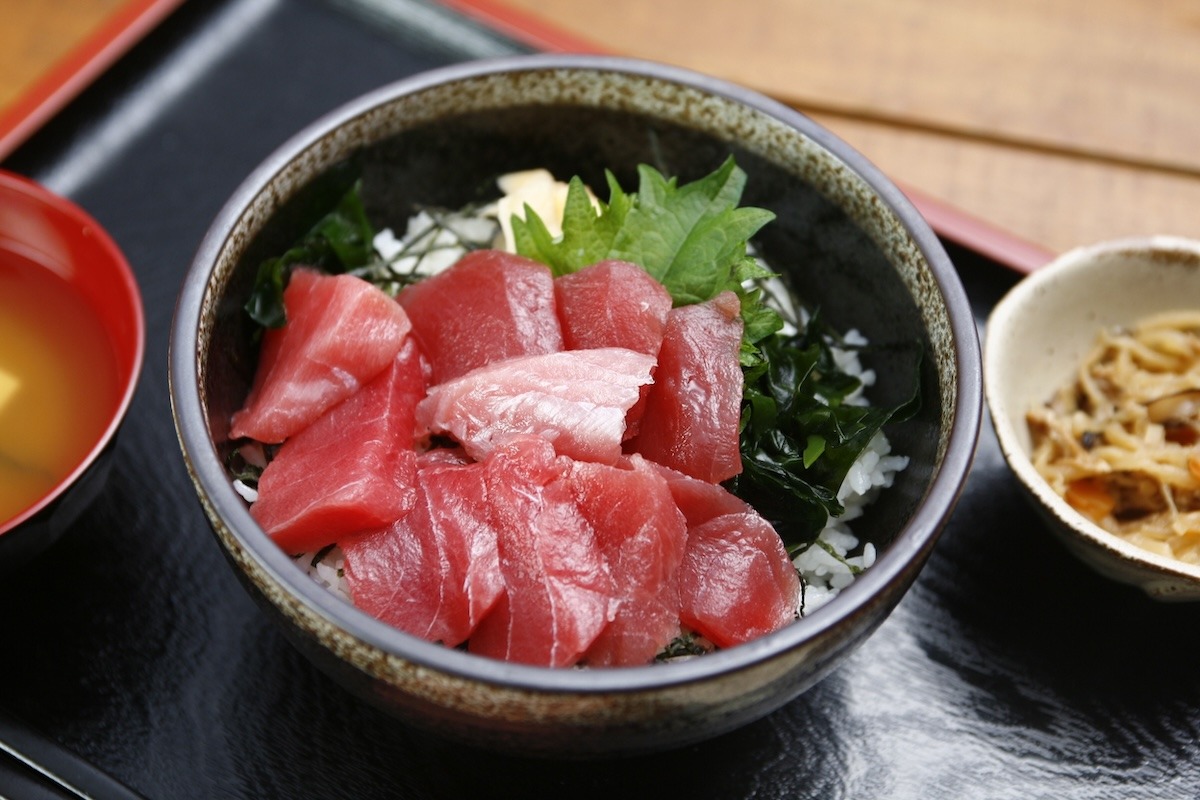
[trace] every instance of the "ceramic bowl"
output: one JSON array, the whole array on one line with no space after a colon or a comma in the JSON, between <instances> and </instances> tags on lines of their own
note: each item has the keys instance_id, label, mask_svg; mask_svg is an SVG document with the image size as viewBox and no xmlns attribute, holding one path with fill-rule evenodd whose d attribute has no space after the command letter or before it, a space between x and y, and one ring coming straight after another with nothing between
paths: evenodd
<instances>
[{"instance_id":1,"label":"ceramic bowl","mask_svg":"<svg viewBox=\"0 0 1200 800\"><path fill-rule=\"evenodd\" d=\"M103 424L75 449L80 454L69 469L55 474L49 488L24 508L0 521L0 574L15 572L61 537L100 492L108 475L115 438L131 401L141 369L144 350L144 319L139 289L124 255L98 223L79 206L24 177L0 170L0 270L12 270L11 280L28 280L31 276L21 270L45 270L53 274L51 282L94 315L111 351L114 393L103 412ZM97 402L95 394L77 396L76 402ZM10 376L8 386L19 392Z\"/></svg>"},{"instance_id":2,"label":"ceramic bowl","mask_svg":"<svg viewBox=\"0 0 1200 800\"><path fill-rule=\"evenodd\" d=\"M582 56L533 56L455 66L388 85L324 116L281 147L247 179L228 202L204 239L181 291L171 342L171 390L182 449L205 512L235 571L305 653L355 693L411 722L472 744L515 752L563 756L610 755L673 747L726 732L777 709L825 676L876 629L916 578L962 488L975 445L982 405L978 342L964 292L937 238L898 190L862 157L802 115L745 89L693 73L646 62ZM748 644L678 664L620 669L548 669L495 661L419 641L366 616L310 581L257 527L224 470L229 416L245 398L256 356L241 309L259 260L286 247L355 180L362 180L368 209L380 226L401 227L414 202L457 207L494 196L497 175L538 165L603 188L606 167L628 188L641 161L686 181L709 173L732 153L749 176L744 203L774 210L779 215L757 241L765 258L789 272L802 296L814 299L834 325L858 328L877 342L920 342L926 357L911 371L886 358L877 361L879 402L904 396L918 379L925 399L918 416L889 430L895 449L911 456L911 465L858 529L880 547L879 561L840 596L799 623Z\"/></svg>"},{"instance_id":3,"label":"ceramic bowl","mask_svg":"<svg viewBox=\"0 0 1200 800\"><path fill-rule=\"evenodd\" d=\"M1071 250L1019 282L996 306L988 319L985 352L985 396L1000 447L1025 494L1046 519L1050 530L1077 556L1102 575L1141 588L1152 597L1164 600L1200 600L1200 568L1148 552L1101 528L1076 511L1043 480L1030 461L1031 440L1025 416L1029 409L1046 401L1073 376L1102 328L1127 326L1152 313L1194 304L1200 296L1200 243L1168 236L1113 241Z\"/></svg>"}]
</instances>

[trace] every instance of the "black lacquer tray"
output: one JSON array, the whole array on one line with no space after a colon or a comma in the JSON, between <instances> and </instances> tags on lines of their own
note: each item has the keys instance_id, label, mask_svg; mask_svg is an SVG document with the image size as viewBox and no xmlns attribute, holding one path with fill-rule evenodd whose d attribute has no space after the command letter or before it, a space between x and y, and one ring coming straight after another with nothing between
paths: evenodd
<instances>
[{"instance_id":1,"label":"black lacquer tray","mask_svg":"<svg viewBox=\"0 0 1200 800\"><path fill-rule=\"evenodd\" d=\"M723 798L1192 798L1200 796L1200 661L1193 640L1200 627L1200 605L1163 605L1091 573L1051 539L1019 495L987 423L967 489L923 575L889 620L841 669L779 712L738 732L684 750L615 762L545 762L502 757L439 742L359 703L304 660L256 607L228 569L187 479L170 417L166 352L175 296L203 232L241 179L289 135L344 101L394 79L451 62L520 52L525 48L442 8L413 0L340 2L314 0L189 2L2 164L78 201L107 228L135 267L146 305L148 344L142 382L119 443L111 485L96 506L57 545L0 588L0 706L22 726L69 750L148 798L718 797ZM980 321L1018 275L959 246L949 246ZM0 797L58 797L47 783L0 762Z\"/></svg>"}]
</instances>

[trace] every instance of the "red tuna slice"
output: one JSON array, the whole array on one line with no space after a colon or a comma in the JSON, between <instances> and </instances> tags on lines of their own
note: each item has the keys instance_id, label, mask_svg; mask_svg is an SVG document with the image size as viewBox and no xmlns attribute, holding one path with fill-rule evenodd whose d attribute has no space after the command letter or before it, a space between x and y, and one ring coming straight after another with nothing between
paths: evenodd
<instances>
[{"instance_id":1,"label":"red tuna slice","mask_svg":"<svg viewBox=\"0 0 1200 800\"><path fill-rule=\"evenodd\" d=\"M424 371L416 344L410 340L394 358L389 369L287 441L264 470L258 484L258 500L250 507L251 515L286 552L297 553L318 549L345 536L386 525L409 511L415 502L416 453L413 447L414 411L425 390Z\"/></svg>"},{"instance_id":2,"label":"red tuna slice","mask_svg":"<svg viewBox=\"0 0 1200 800\"><path fill-rule=\"evenodd\" d=\"M555 295L565 348L572 349L621 347L656 356L662 343L667 317L672 307L672 298L666 288L638 265L620 260L607 260L555 279ZM639 400L627 415L627 439L637 432L650 386L643 386Z\"/></svg>"},{"instance_id":3,"label":"red tuna slice","mask_svg":"<svg viewBox=\"0 0 1200 800\"><path fill-rule=\"evenodd\" d=\"M454 647L466 640L480 620L490 611L503 592L495 534L489 525L483 465L421 457L417 474L418 498L412 511L385 529L343 543L348 587L356 605L379 619L420 638Z\"/></svg>"},{"instance_id":4,"label":"red tuna slice","mask_svg":"<svg viewBox=\"0 0 1200 800\"><path fill-rule=\"evenodd\" d=\"M283 294L287 321L282 328L267 330L255 379L244 408L232 416L230 438L249 437L266 443L278 443L300 431L325 412L383 371L397 354L412 326L403 309L389 296L363 279L347 275L329 276L308 269L295 269Z\"/></svg>"},{"instance_id":5,"label":"red tuna slice","mask_svg":"<svg viewBox=\"0 0 1200 800\"><path fill-rule=\"evenodd\" d=\"M652 465L666 480L675 504L683 514L689 527L700 525L718 516L754 511L750 505L720 485L693 478L679 471L648 461L646 463Z\"/></svg>"},{"instance_id":6,"label":"red tuna slice","mask_svg":"<svg viewBox=\"0 0 1200 800\"><path fill-rule=\"evenodd\" d=\"M431 364L433 383L441 383L495 361L521 355L555 352L562 349L562 336L555 307L553 280L548 267L532 260L500 251L482 250L469 253L447 270L403 289L397 298L412 320L415 334Z\"/></svg>"},{"instance_id":7,"label":"red tuna slice","mask_svg":"<svg viewBox=\"0 0 1200 800\"><path fill-rule=\"evenodd\" d=\"M501 570L506 589L496 607L480 624L468 642L468 650L478 654L522 663L558 667L575 664L613 617L618 606L609 570L597 544L595 534L577 507L569 482L564 478L568 462L555 456L549 443L531 436L499 446L485 462L492 524L496 531Z\"/></svg>"},{"instance_id":8,"label":"red tuna slice","mask_svg":"<svg viewBox=\"0 0 1200 800\"><path fill-rule=\"evenodd\" d=\"M489 520L485 475L481 463L464 461L461 452L445 450L425 453L418 457L419 471L430 520L442 534L441 539L455 556L466 554L458 571L463 577L461 584L466 590L468 630L472 631L494 606L504 591L504 585L500 570L496 533ZM465 634L455 644L465 640Z\"/></svg>"},{"instance_id":9,"label":"red tuna slice","mask_svg":"<svg viewBox=\"0 0 1200 800\"><path fill-rule=\"evenodd\" d=\"M631 441L628 449L696 478L717 484L741 472L738 431L744 382L739 357L743 326L740 316L740 302L732 292L724 292L706 303L677 307L670 312L654 378L654 384L648 395L638 436Z\"/></svg>"},{"instance_id":10,"label":"red tuna slice","mask_svg":"<svg viewBox=\"0 0 1200 800\"><path fill-rule=\"evenodd\" d=\"M672 299L666 288L638 265L618 260L607 260L555 279L555 297L563 334L564 346L569 349L586 349L604 347L622 347L655 356L661 344Z\"/></svg>"},{"instance_id":11,"label":"red tuna slice","mask_svg":"<svg viewBox=\"0 0 1200 800\"><path fill-rule=\"evenodd\" d=\"M621 348L604 348L592 350L575 350L512 358L486 366L430 389L428 397L417 406L417 424L436 434L447 434L459 442L470 456L480 461L499 445L515 437L534 435L550 441L558 453L579 460L613 463L620 459L626 412L638 399L639 386L649 383L654 357Z\"/></svg>"},{"instance_id":12,"label":"red tuna slice","mask_svg":"<svg viewBox=\"0 0 1200 800\"><path fill-rule=\"evenodd\" d=\"M797 612L800 586L798 576L779 537L771 525L756 513L724 514L689 530L683 565L680 571L681 621L721 647L729 647L749 641L778 629L794 620Z\"/></svg>"},{"instance_id":13,"label":"red tuna slice","mask_svg":"<svg viewBox=\"0 0 1200 800\"><path fill-rule=\"evenodd\" d=\"M582 660L590 666L648 665L679 633L680 606L678 573L687 539L685 519L673 501L666 479L645 460L633 455L630 469L585 462L573 462L569 476L579 510L596 531L597 543L608 564L621 601L614 618L587 650Z\"/></svg>"}]
</instances>

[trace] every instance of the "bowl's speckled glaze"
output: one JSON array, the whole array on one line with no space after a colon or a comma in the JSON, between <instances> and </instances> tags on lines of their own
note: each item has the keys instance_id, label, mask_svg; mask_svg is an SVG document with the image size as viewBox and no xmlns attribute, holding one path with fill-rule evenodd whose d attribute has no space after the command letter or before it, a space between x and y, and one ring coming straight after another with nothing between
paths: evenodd
<instances>
[{"instance_id":1,"label":"bowl's speckled glaze","mask_svg":"<svg viewBox=\"0 0 1200 800\"><path fill-rule=\"evenodd\" d=\"M828 673L883 621L917 576L959 495L974 452L981 410L980 355L971 311L953 269L934 234L896 188L855 152L800 114L754 93L695 73L645 62L588 56L533 56L450 67L382 88L327 115L286 143L244 182L212 225L184 282L172 334L170 376L174 415L187 466L216 535L247 589L288 629L297 646L353 692L408 721L474 744L525 753L572 756L632 753L678 746L734 729L787 703ZM855 529L880 548L879 561L835 601L782 631L748 644L684 663L627 669L553 670L495 661L416 640L361 613L312 582L257 527L223 470L229 417L246 395L256 356L241 309L258 261L289 246L351 183L361 178L368 213L379 226L401 227L415 202L453 207L493 197L498 174L538 166L600 186L607 168L627 187L642 161L687 181L711 171L732 153L750 176L744 203L769 208L779 216L757 239L763 257L788 274L797 291L842 329L856 327L884 350L870 362L879 377L872 395L880 402L906 397L914 379L912 361L886 356L886 346L920 344L924 355L916 370L925 402L915 418L887 429L895 451L911 455L911 465Z\"/></svg>"},{"instance_id":2,"label":"bowl's speckled glaze","mask_svg":"<svg viewBox=\"0 0 1200 800\"><path fill-rule=\"evenodd\" d=\"M985 397L1002 452L1026 496L1046 519L1048 528L1077 556L1102 575L1143 589L1152 598L1171 601L1200 600L1200 568L1152 553L1106 531L1076 511L1041 478L1030 459L1031 441L1025 415L1030 408L1045 401L1071 379L1094 344L1100 329L1130 325L1153 313L1192 306L1200 299L1200 243L1175 237L1154 237L1117 240L1074 249L1021 281L995 307L988 319L985 364Z\"/></svg>"}]
</instances>

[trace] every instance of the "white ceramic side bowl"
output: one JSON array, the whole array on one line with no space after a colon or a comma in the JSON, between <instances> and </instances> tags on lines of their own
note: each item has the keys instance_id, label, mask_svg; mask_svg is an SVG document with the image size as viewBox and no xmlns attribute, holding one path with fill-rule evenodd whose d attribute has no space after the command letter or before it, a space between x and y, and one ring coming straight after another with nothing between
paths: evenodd
<instances>
[{"instance_id":1,"label":"white ceramic side bowl","mask_svg":"<svg viewBox=\"0 0 1200 800\"><path fill-rule=\"evenodd\" d=\"M1113 241L1071 250L1017 284L995 308L988 319L984 355L985 398L1001 450L1028 497L1047 519L1049 526L1069 550L1102 575L1140 588L1153 598L1172 601L1200 601L1200 568L1146 551L1101 528L1076 511L1041 478L1030 460L1031 438L1025 419L1027 409L1044 402L1068 380L1094 344L1099 329L1131 324L1154 312L1200 304L1200 242L1172 237L1151 237Z\"/></svg>"}]
</instances>

